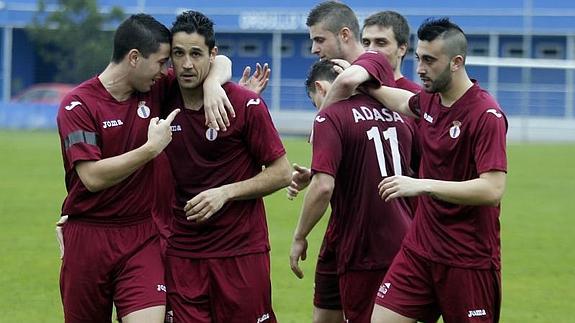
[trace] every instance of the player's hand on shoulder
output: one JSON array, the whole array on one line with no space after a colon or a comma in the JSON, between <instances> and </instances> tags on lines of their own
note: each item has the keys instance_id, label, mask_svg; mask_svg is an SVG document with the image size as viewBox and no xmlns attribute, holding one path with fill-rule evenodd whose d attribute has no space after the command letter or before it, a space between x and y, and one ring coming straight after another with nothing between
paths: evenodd
<instances>
[{"instance_id":1,"label":"player's hand on shoulder","mask_svg":"<svg viewBox=\"0 0 575 323\"><path fill-rule=\"evenodd\" d=\"M219 211L222 207L229 199L229 197L225 187L214 188L209 189L200 193L186 203L184 210L186 213L187 220L200 222L205 221L212 217L215 213Z\"/></svg>"},{"instance_id":2,"label":"player's hand on shoulder","mask_svg":"<svg viewBox=\"0 0 575 323\"><path fill-rule=\"evenodd\" d=\"M301 166L294 162L293 166L292 179L290 185L286 188L287 194L288 199L292 200L297 197L298 193L306 188L309 184L311 180L311 171L308 167Z\"/></svg>"},{"instance_id":3,"label":"player's hand on shoulder","mask_svg":"<svg viewBox=\"0 0 575 323\"><path fill-rule=\"evenodd\" d=\"M208 83L204 82L204 109L206 121L206 126L218 130L226 131L230 124L230 115L233 119L235 116L235 111L225 91L221 85L217 83Z\"/></svg>"},{"instance_id":4,"label":"player's hand on shoulder","mask_svg":"<svg viewBox=\"0 0 575 323\"><path fill-rule=\"evenodd\" d=\"M56 224L56 236L59 247L60 253L60 259L63 259L65 247L64 249L63 225L64 226L68 219L68 215L62 215Z\"/></svg>"},{"instance_id":5,"label":"player's hand on shoulder","mask_svg":"<svg viewBox=\"0 0 575 323\"><path fill-rule=\"evenodd\" d=\"M302 270L299 266L299 260L306 260L307 256L307 252L308 244L307 239L303 238L298 238L294 237L291 248L290 253L290 266L293 273L300 279L304 277L304 274Z\"/></svg>"},{"instance_id":6,"label":"player's hand on shoulder","mask_svg":"<svg viewBox=\"0 0 575 323\"><path fill-rule=\"evenodd\" d=\"M271 72L271 69L267 62L263 66L259 63L256 63L256 69L252 76L250 75L251 71L251 67L247 65L244 70L241 78L238 82L239 85L245 88L257 93L259 95L261 95L267 86Z\"/></svg>"},{"instance_id":7,"label":"player's hand on shoulder","mask_svg":"<svg viewBox=\"0 0 575 323\"><path fill-rule=\"evenodd\" d=\"M180 111L180 109L174 109L165 119L161 119L157 117L151 119L148 130L148 140L146 143L155 155L158 155L170 142L172 138L171 124L177 115Z\"/></svg>"}]
</instances>

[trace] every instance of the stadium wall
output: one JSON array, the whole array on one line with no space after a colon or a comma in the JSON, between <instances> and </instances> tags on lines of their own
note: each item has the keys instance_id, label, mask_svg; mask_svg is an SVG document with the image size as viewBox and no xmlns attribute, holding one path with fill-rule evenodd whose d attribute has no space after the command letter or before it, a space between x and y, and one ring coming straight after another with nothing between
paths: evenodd
<instances>
[{"instance_id":1,"label":"stadium wall","mask_svg":"<svg viewBox=\"0 0 575 323\"><path fill-rule=\"evenodd\" d=\"M571 119L555 118L521 117L509 117L508 141L513 142L575 142L575 120ZM56 123L57 107L51 105L8 103L0 103L0 129L19 130L56 130ZM313 111L271 111L271 115L278 130L282 136L309 136L315 115Z\"/></svg>"}]
</instances>

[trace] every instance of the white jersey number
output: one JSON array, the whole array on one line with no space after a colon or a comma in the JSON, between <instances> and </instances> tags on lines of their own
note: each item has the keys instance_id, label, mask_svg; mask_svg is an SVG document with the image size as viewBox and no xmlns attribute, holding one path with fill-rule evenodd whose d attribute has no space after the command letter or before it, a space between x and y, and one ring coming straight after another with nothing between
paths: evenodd
<instances>
[{"instance_id":1,"label":"white jersey number","mask_svg":"<svg viewBox=\"0 0 575 323\"><path fill-rule=\"evenodd\" d=\"M391 150L392 155L393 169L395 175L402 175L401 162L401 156L399 150L399 146L397 138L397 132L395 127L391 127L382 132L385 140L389 142ZM374 142L379 167L382 177L388 176L388 173L386 167L384 150L379 128L374 126L366 132L369 140L373 140Z\"/></svg>"}]
</instances>

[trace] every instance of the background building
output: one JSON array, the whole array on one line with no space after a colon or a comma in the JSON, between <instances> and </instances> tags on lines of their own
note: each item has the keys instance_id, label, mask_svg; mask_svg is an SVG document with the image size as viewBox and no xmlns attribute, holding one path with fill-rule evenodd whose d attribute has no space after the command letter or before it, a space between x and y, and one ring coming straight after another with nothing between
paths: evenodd
<instances>
[{"instance_id":1,"label":"background building","mask_svg":"<svg viewBox=\"0 0 575 323\"><path fill-rule=\"evenodd\" d=\"M512 139L533 140L546 139L548 135L561 140L575 140L574 112L575 2L555 0L523 0L445 1L431 2L423 0L387 1L380 6L375 1L344 1L357 12L361 24L368 15L381 10L395 10L406 16L412 29L412 48L403 65L403 74L416 81L412 51L417 39L413 34L424 19L430 16L447 16L460 25L469 36L469 53L468 66L469 74L495 95L511 119L512 125L510 135ZM121 6L126 13L147 12L169 26L177 14L184 10L191 9L202 11L215 21L218 50L232 59L234 80L238 79L244 66L266 61L272 66L272 78L264 97L284 133L304 133L312 120L313 108L305 92L303 81L309 67L317 58L310 53L310 42L305 24L307 13L318 1L291 0L289 2L257 0L229 1L151 0L100 0L100 11L107 12L113 6ZM42 64L23 28L29 23L37 10L37 0L0 0L0 96L5 104L19 91L35 83L52 81L53 67ZM47 11L58 10L57 1L47 0ZM289 127L284 127L285 119L289 123ZM0 127L3 115L0 111Z\"/></svg>"}]
</instances>

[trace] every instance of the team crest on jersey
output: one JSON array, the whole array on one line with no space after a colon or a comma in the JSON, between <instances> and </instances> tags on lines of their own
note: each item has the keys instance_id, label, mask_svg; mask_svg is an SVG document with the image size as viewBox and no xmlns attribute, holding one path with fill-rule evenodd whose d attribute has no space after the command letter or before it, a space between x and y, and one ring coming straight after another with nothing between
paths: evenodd
<instances>
[{"instance_id":1,"label":"team crest on jersey","mask_svg":"<svg viewBox=\"0 0 575 323\"><path fill-rule=\"evenodd\" d=\"M150 117L150 108L146 105L146 101L139 101L138 104L137 113L140 118L146 119Z\"/></svg>"},{"instance_id":2,"label":"team crest on jersey","mask_svg":"<svg viewBox=\"0 0 575 323\"><path fill-rule=\"evenodd\" d=\"M205 135L207 140L211 141L215 141L218 135L218 131L216 129L212 128L208 128Z\"/></svg>"},{"instance_id":3,"label":"team crest on jersey","mask_svg":"<svg viewBox=\"0 0 575 323\"><path fill-rule=\"evenodd\" d=\"M449 131L450 137L454 139L458 138L461 132L460 125L461 127L461 122L459 121L453 121L453 125L450 129Z\"/></svg>"}]
</instances>

